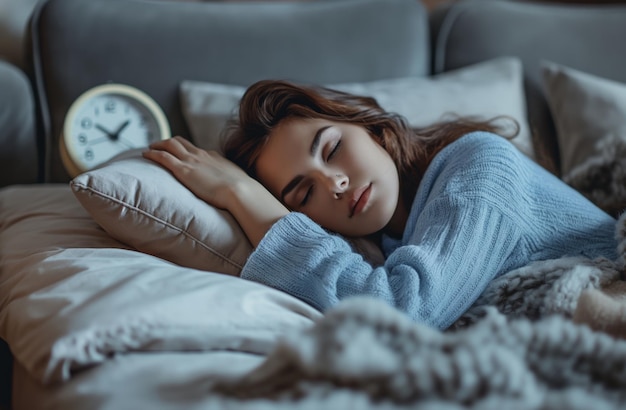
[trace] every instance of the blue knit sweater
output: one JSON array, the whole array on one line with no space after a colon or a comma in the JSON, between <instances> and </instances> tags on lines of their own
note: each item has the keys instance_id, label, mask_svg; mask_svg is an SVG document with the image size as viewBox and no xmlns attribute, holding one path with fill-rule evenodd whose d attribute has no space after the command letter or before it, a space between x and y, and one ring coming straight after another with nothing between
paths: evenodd
<instances>
[{"instance_id":1,"label":"blue knit sweater","mask_svg":"<svg viewBox=\"0 0 626 410\"><path fill-rule=\"evenodd\" d=\"M383 266L372 268L342 237L330 234L303 214L292 212L275 223L248 259L241 276L287 292L323 311L351 295L369 295L383 299L389 304L405 312L414 320L442 329L448 327L470 307L495 277L533 261L552 259L570 255L616 258L615 220L595 206L576 191L520 153L508 140L490 133L476 132L464 136L442 150L428 168L416 194L403 236L400 240L383 239L383 250L387 258Z\"/></svg>"}]
</instances>

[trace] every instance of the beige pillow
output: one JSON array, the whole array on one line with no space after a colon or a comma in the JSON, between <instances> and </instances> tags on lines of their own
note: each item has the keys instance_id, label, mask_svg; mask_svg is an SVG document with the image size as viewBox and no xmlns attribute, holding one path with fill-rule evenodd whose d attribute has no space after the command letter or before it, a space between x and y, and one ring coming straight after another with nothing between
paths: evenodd
<instances>
[{"instance_id":1,"label":"beige pillow","mask_svg":"<svg viewBox=\"0 0 626 410\"><path fill-rule=\"evenodd\" d=\"M550 62L544 62L543 67L543 76L546 95L556 127L561 159L561 171L563 180L582 193L604 210L617 217L626 207L626 84L614 81Z\"/></svg>"},{"instance_id":2,"label":"beige pillow","mask_svg":"<svg viewBox=\"0 0 626 410\"><path fill-rule=\"evenodd\" d=\"M534 159L530 128L527 122L525 97L523 89L523 71L521 61L517 58L503 57L430 77L417 77L392 79L363 83L333 85L329 87L356 94L372 96L387 110L401 114L415 127L426 126L446 118L450 114L477 116L488 118L500 115L508 115L517 120L520 127L520 134L511 141L522 151ZM236 112L239 101L245 90L244 87L186 80L181 83L180 90L182 110L194 142L202 148L220 150L221 145L220 134L227 120Z\"/></svg>"},{"instance_id":3,"label":"beige pillow","mask_svg":"<svg viewBox=\"0 0 626 410\"><path fill-rule=\"evenodd\" d=\"M198 198L175 178L169 171L141 156L141 150L133 150L122 154L98 168L77 176L70 183L73 191L80 202L98 224L113 237L143 252L162 258L180 265L203 270L238 275L253 247L231 214L209 205Z\"/></svg>"},{"instance_id":4,"label":"beige pillow","mask_svg":"<svg viewBox=\"0 0 626 410\"><path fill-rule=\"evenodd\" d=\"M32 383L43 385L66 382L86 376L82 371L132 352L146 355L151 352L202 352L206 357L218 352L267 355L285 333L308 328L322 314L299 299L261 284L231 276L181 267L130 248L104 232L75 198L67 184L30 184L0 188L0 286L2 323L0 337L10 345L15 362Z\"/></svg>"}]
</instances>

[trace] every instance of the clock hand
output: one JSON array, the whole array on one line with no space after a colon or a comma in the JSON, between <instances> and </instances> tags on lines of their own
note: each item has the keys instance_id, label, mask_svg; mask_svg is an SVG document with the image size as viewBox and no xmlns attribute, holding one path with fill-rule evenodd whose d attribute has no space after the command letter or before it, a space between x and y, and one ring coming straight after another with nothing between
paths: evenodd
<instances>
[{"instance_id":1,"label":"clock hand","mask_svg":"<svg viewBox=\"0 0 626 410\"><path fill-rule=\"evenodd\" d=\"M116 140L119 139L119 136L123 129L127 127L130 123L130 120L126 120L125 122L120 125L114 134L113 133L112 139Z\"/></svg>"},{"instance_id":2,"label":"clock hand","mask_svg":"<svg viewBox=\"0 0 626 410\"><path fill-rule=\"evenodd\" d=\"M101 131L106 134L109 138L110 139L116 139L116 135L111 133L111 132L106 129L99 124L97 124L96 123L95 128Z\"/></svg>"},{"instance_id":3,"label":"clock hand","mask_svg":"<svg viewBox=\"0 0 626 410\"><path fill-rule=\"evenodd\" d=\"M102 142L108 141L111 139L108 137L103 137L89 141L88 145L93 145L98 144Z\"/></svg>"},{"instance_id":4,"label":"clock hand","mask_svg":"<svg viewBox=\"0 0 626 410\"><path fill-rule=\"evenodd\" d=\"M129 125L131 121L130 120L126 120L123 124L121 124L116 133L117 134L118 134L125 128Z\"/></svg>"}]
</instances>

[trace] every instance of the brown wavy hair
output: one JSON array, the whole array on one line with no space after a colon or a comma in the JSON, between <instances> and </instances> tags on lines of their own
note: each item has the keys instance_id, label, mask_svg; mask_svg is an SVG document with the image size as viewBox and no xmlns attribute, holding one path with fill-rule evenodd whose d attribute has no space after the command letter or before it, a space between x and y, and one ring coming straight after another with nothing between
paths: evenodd
<instances>
[{"instance_id":1,"label":"brown wavy hair","mask_svg":"<svg viewBox=\"0 0 626 410\"><path fill-rule=\"evenodd\" d=\"M374 98L355 95L319 86L303 85L281 80L262 80L249 87L240 101L238 117L227 126L223 151L225 156L243 169L254 178L258 178L255 167L257 158L265 145L273 129L282 121L289 118L323 119L360 125L388 152L398 168L402 201L409 210L425 170L437 153L450 143L471 131L488 131L512 138L520 130L515 120L507 117L497 117L487 120L459 117L417 129L411 128L405 118L395 113L385 111ZM515 124L513 131L507 133L499 120L506 118Z\"/></svg>"}]
</instances>

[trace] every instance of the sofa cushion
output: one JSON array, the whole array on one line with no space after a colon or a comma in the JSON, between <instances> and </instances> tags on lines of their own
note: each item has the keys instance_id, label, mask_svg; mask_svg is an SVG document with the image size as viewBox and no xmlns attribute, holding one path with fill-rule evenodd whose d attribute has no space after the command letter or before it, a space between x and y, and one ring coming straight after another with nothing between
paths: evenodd
<instances>
[{"instance_id":1,"label":"sofa cushion","mask_svg":"<svg viewBox=\"0 0 626 410\"><path fill-rule=\"evenodd\" d=\"M609 213L618 214L626 207L626 83L614 81L550 62L546 62L543 68L545 91L555 122L561 155L561 170L563 179Z\"/></svg>"},{"instance_id":2,"label":"sofa cushion","mask_svg":"<svg viewBox=\"0 0 626 410\"><path fill-rule=\"evenodd\" d=\"M499 58L461 69L448 72L432 77L408 77L370 82L328 85L330 87L347 92L374 97L384 109L403 115L413 127L423 127L455 115L477 116L487 119L500 115L507 115L518 121L520 132L512 141L519 149L530 157L534 157L530 132L526 117L526 108L522 80L523 76L521 62L514 58ZM221 146L222 131L230 117L236 112L239 101L245 91L244 87L187 80L182 82L180 86L182 110L195 143L205 149L219 150Z\"/></svg>"}]
</instances>

